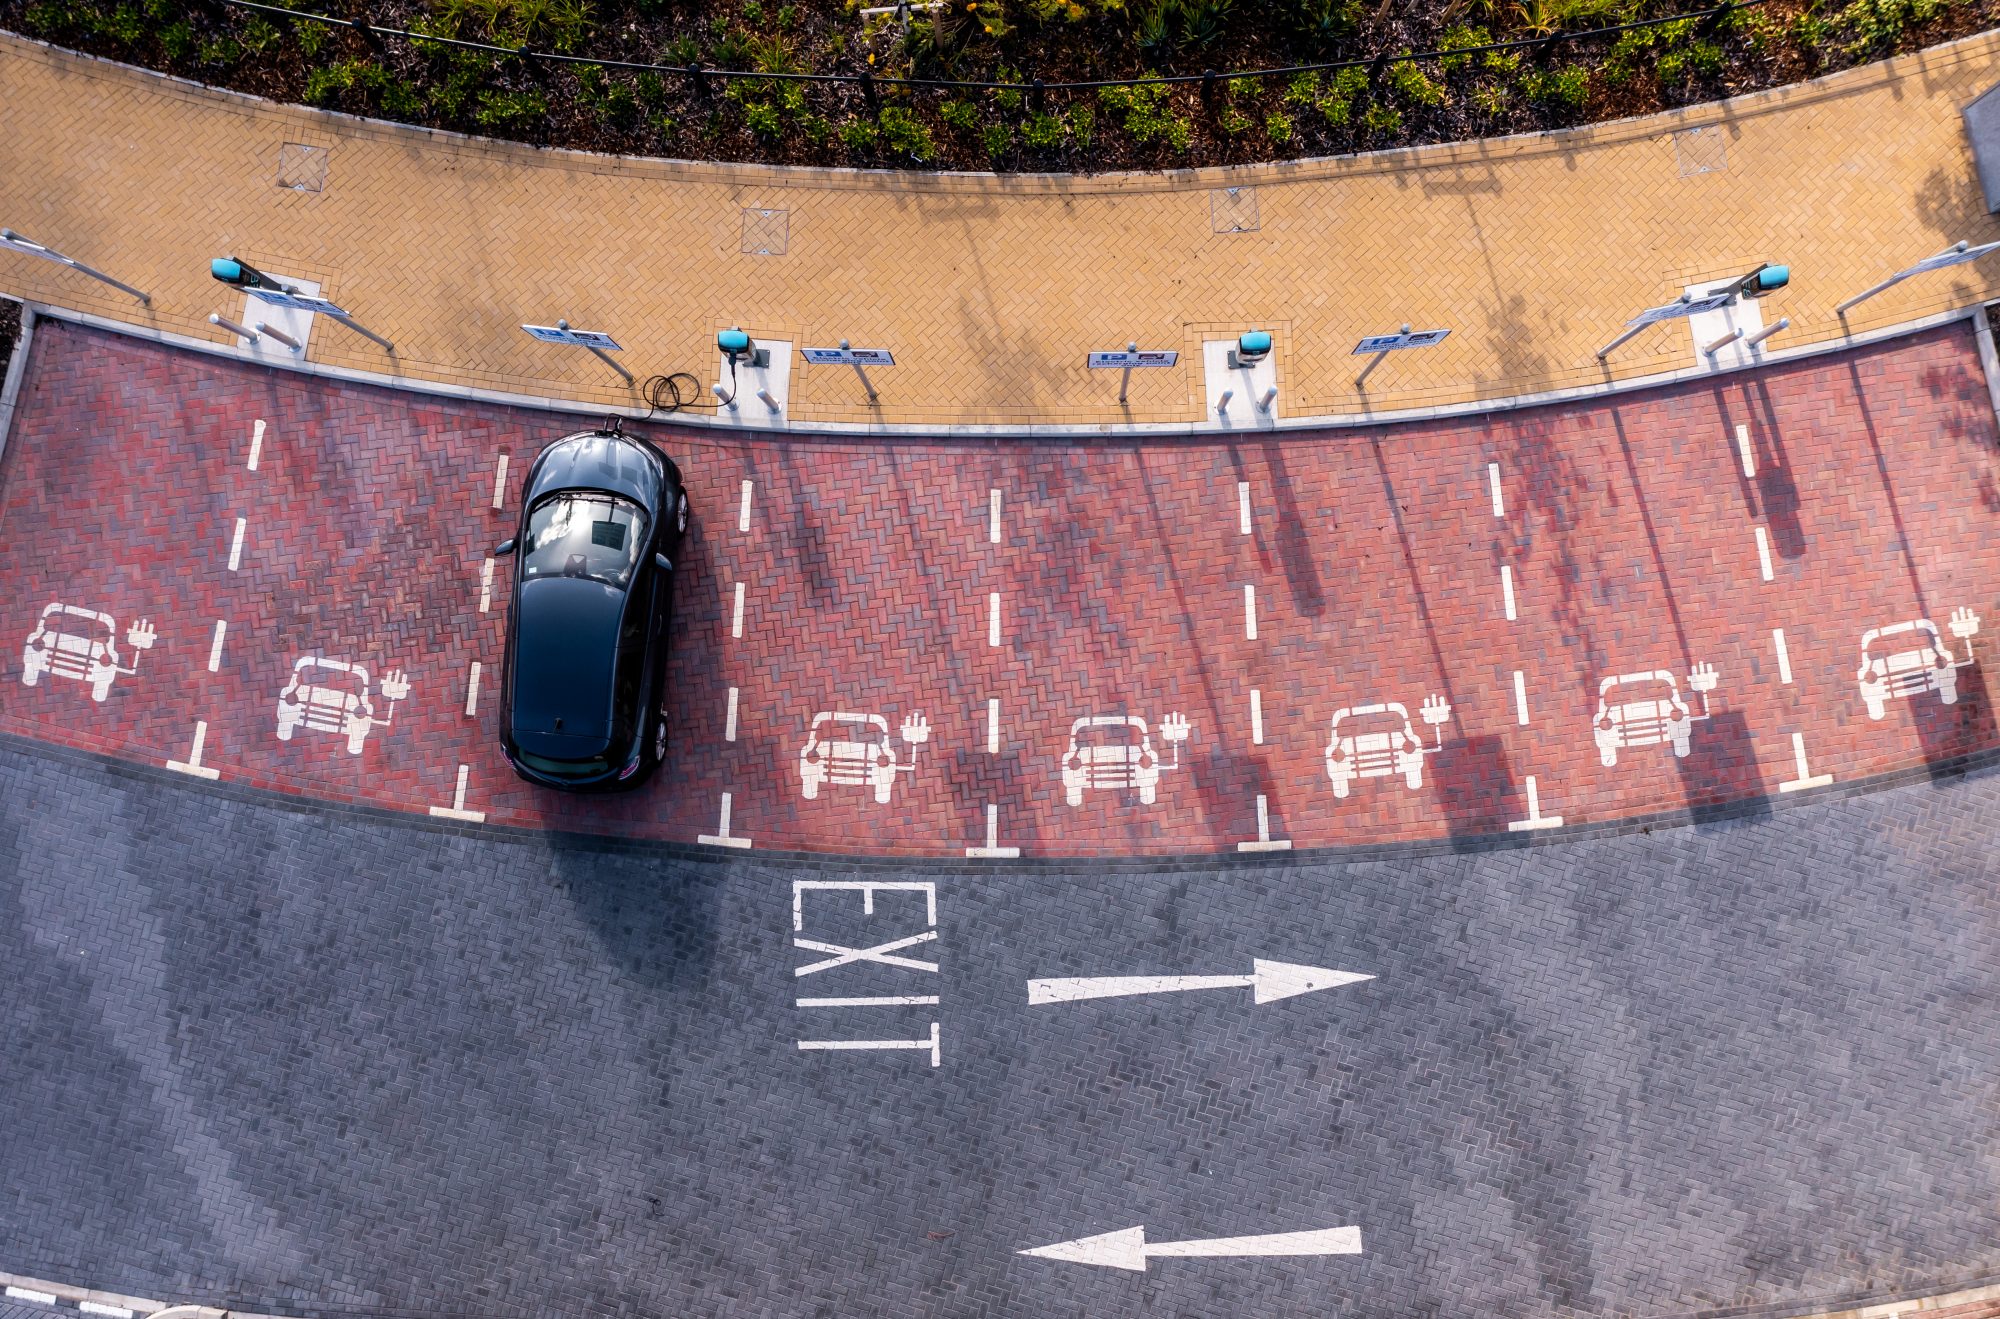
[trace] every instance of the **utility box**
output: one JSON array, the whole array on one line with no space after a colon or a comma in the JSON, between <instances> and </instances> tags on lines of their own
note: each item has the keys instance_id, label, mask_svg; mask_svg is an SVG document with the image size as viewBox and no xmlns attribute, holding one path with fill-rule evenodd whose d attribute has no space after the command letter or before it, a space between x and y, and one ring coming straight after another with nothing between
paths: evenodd
<instances>
[{"instance_id":1,"label":"utility box","mask_svg":"<svg viewBox=\"0 0 2000 1319\"><path fill-rule=\"evenodd\" d=\"M1963 115L1988 213L2000 212L2000 85L1996 85L1966 106Z\"/></svg>"}]
</instances>

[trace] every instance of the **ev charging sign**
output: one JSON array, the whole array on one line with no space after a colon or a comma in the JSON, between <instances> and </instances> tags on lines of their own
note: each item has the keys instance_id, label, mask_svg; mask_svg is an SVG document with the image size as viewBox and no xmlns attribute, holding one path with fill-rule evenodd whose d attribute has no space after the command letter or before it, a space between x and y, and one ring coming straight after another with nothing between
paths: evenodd
<instances>
[{"instance_id":1,"label":"ev charging sign","mask_svg":"<svg viewBox=\"0 0 2000 1319\"><path fill-rule=\"evenodd\" d=\"M1733 289L1727 292L1696 298L1685 299L1644 310L1626 323L1628 328L1637 328L1672 319L1689 317L1721 309L1737 300L1737 292Z\"/></svg>"},{"instance_id":2,"label":"ev charging sign","mask_svg":"<svg viewBox=\"0 0 2000 1319\"><path fill-rule=\"evenodd\" d=\"M1090 351L1087 355L1087 368L1092 369L1108 369L1112 368L1133 369L1170 368L1178 363L1179 351L1165 350L1138 350L1134 351Z\"/></svg>"},{"instance_id":3,"label":"ev charging sign","mask_svg":"<svg viewBox=\"0 0 2000 1319\"><path fill-rule=\"evenodd\" d=\"M532 337L542 342L616 351L622 351L621 345L611 336L605 333L569 328L522 324L521 328Z\"/></svg>"},{"instance_id":4,"label":"ev charging sign","mask_svg":"<svg viewBox=\"0 0 2000 1319\"><path fill-rule=\"evenodd\" d=\"M814 348L808 347L800 350L805 361L810 364L889 367L895 365L892 351L887 349L841 347L837 348Z\"/></svg>"},{"instance_id":5,"label":"ev charging sign","mask_svg":"<svg viewBox=\"0 0 2000 1319\"><path fill-rule=\"evenodd\" d=\"M249 295L273 306L311 313L323 313L339 318L346 318L348 313L330 300L298 292L257 287L246 287L242 290Z\"/></svg>"},{"instance_id":6,"label":"ev charging sign","mask_svg":"<svg viewBox=\"0 0 2000 1319\"><path fill-rule=\"evenodd\" d=\"M1405 349L1433 346L1446 338L1451 331L1447 328L1438 330L1408 331L1391 334L1366 337L1358 342L1351 355L1365 355Z\"/></svg>"}]
</instances>

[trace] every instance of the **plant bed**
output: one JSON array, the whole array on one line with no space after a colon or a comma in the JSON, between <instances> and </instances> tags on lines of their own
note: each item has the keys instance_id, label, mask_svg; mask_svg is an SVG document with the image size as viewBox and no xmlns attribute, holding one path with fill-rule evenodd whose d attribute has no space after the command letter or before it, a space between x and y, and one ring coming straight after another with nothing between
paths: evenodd
<instances>
[{"instance_id":1,"label":"plant bed","mask_svg":"<svg viewBox=\"0 0 2000 1319\"><path fill-rule=\"evenodd\" d=\"M22 308L20 303L0 296L0 380L4 380L5 375L20 334Z\"/></svg>"},{"instance_id":2,"label":"plant bed","mask_svg":"<svg viewBox=\"0 0 2000 1319\"><path fill-rule=\"evenodd\" d=\"M1186 167L1345 153L1560 127L1632 115L1753 91L1969 34L1994 24L2000 0L1779 0L1617 33L1592 30L1676 15L1689 0L1229 0L955 0L911 13L908 34L894 18L864 18L856 0L326 0L325 12L373 25L506 47L487 52L242 9L218 0L0 0L0 28L264 97L545 145L665 157L920 169L1091 170ZM1367 66L1073 90L1035 85L1365 60ZM535 60L524 50L669 67L656 71ZM896 86L904 78L1002 84L976 89ZM692 64L762 76L689 75ZM1499 51L1479 47L1542 38L1549 44ZM783 74L842 75L843 81L788 81ZM854 81L869 72L874 96Z\"/></svg>"}]
</instances>

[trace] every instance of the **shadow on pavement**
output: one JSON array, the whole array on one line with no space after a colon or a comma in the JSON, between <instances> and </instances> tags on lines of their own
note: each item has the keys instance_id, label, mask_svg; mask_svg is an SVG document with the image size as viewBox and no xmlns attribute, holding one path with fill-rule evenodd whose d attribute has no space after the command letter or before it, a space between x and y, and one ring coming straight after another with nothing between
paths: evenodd
<instances>
[{"instance_id":1,"label":"shadow on pavement","mask_svg":"<svg viewBox=\"0 0 2000 1319\"><path fill-rule=\"evenodd\" d=\"M1697 827L1748 818L1764 818L1771 813L1770 794L1757 758L1757 751L1745 717L1739 710L1717 711L1709 720L1695 723L1688 756L1673 758L1690 815Z\"/></svg>"}]
</instances>

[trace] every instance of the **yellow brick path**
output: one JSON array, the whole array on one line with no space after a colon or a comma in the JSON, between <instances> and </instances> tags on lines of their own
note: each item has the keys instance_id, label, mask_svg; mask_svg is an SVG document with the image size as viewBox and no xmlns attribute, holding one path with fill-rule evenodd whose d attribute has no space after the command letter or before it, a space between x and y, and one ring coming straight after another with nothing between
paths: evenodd
<instances>
[{"instance_id":1,"label":"yellow brick path","mask_svg":"<svg viewBox=\"0 0 2000 1319\"><path fill-rule=\"evenodd\" d=\"M1838 339L1834 303L1953 241L2000 239L1980 200L1959 109L2000 75L2000 34L1991 33L1816 82L1680 112L1564 133L1245 169L1092 176L920 176L617 159L485 142L253 101L0 36L0 222L154 292L154 310L53 265L0 249L0 292L222 341L207 314L235 314L241 300L206 277L207 259L231 251L274 270L309 278L400 347L395 360L333 324L315 328L312 358L330 365L605 404L636 401L585 351L534 344L515 325L559 318L617 335L633 371L711 370L713 331L730 324L795 342L893 347L902 365L876 373L883 401L872 409L846 368L795 369L791 413L797 421L918 423L1193 422L1202 416L1199 341L1259 325L1277 334L1282 414L1361 412L1351 344L1404 322L1455 329L1443 347L1395 355L1374 373L1366 406L1385 411L1603 383L1593 352L1637 309L1767 260L1791 264L1794 285L1765 305L1794 323L1773 347ZM1857 331L2000 296L2000 257L1911 280L1855 311ZM1083 351L1127 343L1183 349L1182 369L1135 373L1129 413L1116 404L1117 373L1084 371ZM1621 378L1691 366L1688 332L1677 323L1650 331L1612 357ZM275 186L286 142L329 149L327 185L315 194ZM742 251L745 208L786 210L789 246L782 256ZM1215 233L1213 188L1253 187L1257 230Z\"/></svg>"}]
</instances>

